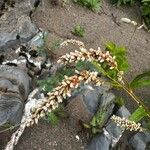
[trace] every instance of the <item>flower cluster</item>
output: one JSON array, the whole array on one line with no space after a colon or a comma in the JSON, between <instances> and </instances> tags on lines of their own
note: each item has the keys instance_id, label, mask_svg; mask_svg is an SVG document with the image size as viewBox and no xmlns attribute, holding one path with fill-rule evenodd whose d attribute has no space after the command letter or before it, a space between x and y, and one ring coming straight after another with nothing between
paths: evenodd
<instances>
[{"instance_id":1,"label":"flower cluster","mask_svg":"<svg viewBox=\"0 0 150 150\"><path fill-rule=\"evenodd\" d=\"M124 72L122 71L118 71L117 78L117 79L120 83L124 84L123 78Z\"/></svg>"},{"instance_id":2,"label":"flower cluster","mask_svg":"<svg viewBox=\"0 0 150 150\"><path fill-rule=\"evenodd\" d=\"M81 82L86 83L93 82L95 85L100 86L102 83L103 85L103 80L97 77L97 72L92 72L86 71L80 72L76 71L76 75L69 77L65 76L65 79L51 92L47 93L48 96L43 98L32 111L31 116L28 118L27 123L26 125L29 126L35 123L38 123L39 118L43 117L49 112L50 112L58 107L58 104L62 102L64 98L65 99L71 96L71 94L72 90L78 87Z\"/></svg>"},{"instance_id":3,"label":"flower cluster","mask_svg":"<svg viewBox=\"0 0 150 150\"><path fill-rule=\"evenodd\" d=\"M136 123L133 121L131 121L125 118L122 118L118 116L113 115L111 118L113 122L114 122L118 125L116 126L119 126L126 129L126 130L135 131L141 131L139 132L143 131L143 128L142 128L140 123Z\"/></svg>"},{"instance_id":4,"label":"flower cluster","mask_svg":"<svg viewBox=\"0 0 150 150\"><path fill-rule=\"evenodd\" d=\"M65 64L74 62L75 63L79 61L79 60L84 61L86 60L91 62L92 61L96 61L100 63L107 62L107 63L110 67L110 69L118 68L117 67L117 62L115 61L115 57L111 56L109 52L110 51L102 52L100 48L97 49L99 50L95 50L91 48L92 49L87 50L86 48L82 47L80 47L80 51L71 52L68 54L66 54L60 57L58 61L58 63L60 63Z\"/></svg>"},{"instance_id":5,"label":"flower cluster","mask_svg":"<svg viewBox=\"0 0 150 150\"><path fill-rule=\"evenodd\" d=\"M80 47L84 47L85 46L83 42L77 40L71 39L69 39L67 40L60 44L62 45L59 46L63 47L64 46L68 46L68 44L78 45Z\"/></svg>"}]
</instances>

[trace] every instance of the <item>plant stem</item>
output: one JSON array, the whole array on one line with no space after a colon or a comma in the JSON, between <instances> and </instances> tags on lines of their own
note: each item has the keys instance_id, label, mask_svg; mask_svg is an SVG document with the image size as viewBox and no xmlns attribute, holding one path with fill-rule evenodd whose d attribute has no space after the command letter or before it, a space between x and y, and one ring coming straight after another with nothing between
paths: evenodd
<instances>
[{"instance_id":1,"label":"plant stem","mask_svg":"<svg viewBox=\"0 0 150 150\"><path fill-rule=\"evenodd\" d=\"M101 65L96 62L91 62L98 71L102 73L114 82L120 86L118 87L122 87L132 98L137 104L143 106L143 107L147 113L149 118L150 116L150 111L145 105L141 99L134 94L132 90L128 88L128 86L122 84L116 80L112 78L112 77L108 75L106 71L100 66Z\"/></svg>"},{"instance_id":2,"label":"plant stem","mask_svg":"<svg viewBox=\"0 0 150 150\"><path fill-rule=\"evenodd\" d=\"M135 34L137 27L135 25L133 33L129 41L127 48L130 49L131 42Z\"/></svg>"},{"instance_id":3,"label":"plant stem","mask_svg":"<svg viewBox=\"0 0 150 150\"><path fill-rule=\"evenodd\" d=\"M22 123L18 124L14 126L12 126L3 130L0 131L0 134L7 131L12 130L19 126L19 125Z\"/></svg>"}]
</instances>

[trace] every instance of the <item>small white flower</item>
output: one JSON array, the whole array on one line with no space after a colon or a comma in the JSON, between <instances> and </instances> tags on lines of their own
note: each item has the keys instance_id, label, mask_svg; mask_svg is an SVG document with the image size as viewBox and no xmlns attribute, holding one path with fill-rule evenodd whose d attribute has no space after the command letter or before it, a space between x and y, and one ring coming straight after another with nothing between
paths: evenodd
<instances>
[{"instance_id":1,"label":"small white flower","mask_svg":"<svg viewBox=\"0 0 150 150\"><path fill-rule=\"evenodd\" d=\"M54 100L51 100L50 103L50 105L54 105L55 101L54 103Z\"/></svg>"},{"instance_id":2,"label":"small white flower","mask_svg":"<svg viewBox=\"0 0 150 150\"><path fill-rule=\"evenodd\" d=\"M104 59L102 59L101 58L100 63L104 62Z\"/></svg>"},{"instance_id":3,"label":"small white flower","mask_svg":"<svg viewBox=\"0 0 150 150\"><path fill-rule=\"evenodd\" d=\"M80 48L81 52L87 53L87 49L83 48Z\"/></svg>"},{"instance_id":4,"label":"small white flower","mask_svg":"<svg viewBox=\"0 0 150 150\"><path fill-rule=\"evenodd\" d=\"M46 111L47 111L48 108L45 106L43 106L42 109Z\"/></svg>"},{"instance_id":5,"label":"small white flower","mask_svg":"<svg viewBox=\"0 0 150 150\"><path fill-rule=\"evenodd\" d=\"M110 70L114 69L113 65L111 68L110 66Z\"/></svg>"},{"instance_id":6,"label":"small white flower","mask_svg":"<svg viewBox=\"0 0 150 150\"><path fill-rule=\"evenodd\" d=\"M41 118L45 116L45 113L40 113L40 116Z\"/></svg>"},{"instance_id":7,"label":"small white flower","mask_svg":"<svg viewBox=\"0 0 150 150\"><path fill-rule=\"evenodd\" d=\"M63 100L61 96L58 96L57 99L58 99L58 103L61 103Z\"/></svg>"},{"instance_id":8,"label":"small white flower","mask_svg":"<svg viewBox=\"0 0 150 150\"><path fill-rule=\"evenodd\" d=\"M55 91L54 94L56 96L60 93L57 91Z\"/></svg>"},{"instance_id":9,"label":"small white flower","mask_svg":"<svg viewBox=\"0 0 150 150\"><path fill-rule=\"evenodd\" d=\"M46 103L46 106L47 108L51 106L50 105L49 103Z\"/></svg>"},{"instance_id":10,"label":"small white flower","mask_svg":"<svg viewBox=\"0 0 150 150\"><path fill-rule=\"evenodd\" d=\"M48 108L48 112L51 112L53 110L49 109Z\"/></svg>"}]
</instances>

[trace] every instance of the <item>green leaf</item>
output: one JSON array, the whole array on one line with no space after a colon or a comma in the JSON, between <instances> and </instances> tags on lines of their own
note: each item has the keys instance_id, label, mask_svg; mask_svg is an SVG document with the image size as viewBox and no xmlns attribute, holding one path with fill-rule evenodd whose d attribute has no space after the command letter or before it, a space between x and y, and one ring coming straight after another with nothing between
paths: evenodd
<instances>
[{"instance_id":1,"label":"green leaf","mask_svg":"<svg viewBox=\"0 0 150 150\"><path fill-rule=\"evenodd\" d=\"M75 64L77 65L75 66L78 71L89 70L91 70L92 72L93 68L93 67L91 63L87 61L79 61Z\"/></svg>"},{"instance_id":2,"label":"green leaf","mask_svg":"<svg viewBox=\"0 0 150 150\"><path fill-rule=\"evenodd\" d=\"M138 122L144 117L147 116L147 112L145 110L142 106L139 106L132 114L129 118L129 120L133 121Z\"/></svg>"},{"instance_id":3,"label":"green leaf","mask_svg":"<svg viewBox=\"0 0 150 150\"><path fill-rule=\"evenodd\" d=\"M88 129L92 128L90 126L90 125L84 123L83 126Z\"/></svg>"},{"instance_id":4,"label":"green leaf","mask_svg":"<svg viewBox=\"0 0 150 150\"><path fill-rule=\"evenodd\" d=\"M149 131L150 129L150 119L147 117L145 117L146 127Z\"/></svg>"},{"instance_id":5,"label":"green leaf","mask_svg":"<svg viewBox=\"0 0 150 150\"><path fill-rule=\"evenodd\" d=\"M59 121L58 117L54 114L56 113L51 112L49 114L48 112L47 118L48 122L52 124L53 125L57 125Z\"/></svg>"},{"instance_id":6,"label":"green leaf","mask_svg":"<svg viewBox=\"0 0 150 150\"><path fill-rule=\"evenodd\" d=\"M140 88L148 86L150 86L150 71L149 71L147 72L146 72L135 77L135 79L130 83L130 87L133 88Z\"/></svg>"},{"instance_id":7,"label":"green leaf","mask_svg":"<svg viewBox=\"0 0 150 150\"><path fill-rule=\"evenodd\" d=\"M75 26L73 31L72 32L73 35L81 37L84 37L85 33L85 28L82 26L79 25Z\"/></svg>"},{"instance_id":8,"label":"green leaf","mask_svg":"<svg viewBox=\"0 0 150 150\"><path fill-rule=\"evenodd\" d=\"M91 120L90 125L92 125L94 128L96 125L96 118L95 115L92 119L92 122Z\"/></svg>"},{"instance_id":9,"label":"green leaf","mask_svg":"<svg viewBox=\"0 0 150 150\"><path fill-rule=\"evenodd\" d=\"M145 24L148 29L150 29L150 0L142 0L142 5L141 10L143 19Z\"/></svg>"},{"instance_id":10,"label":"green leaf","mask_svg":"<svg viewBox=\"0 0 150 150\"><path fill-rule=\"evenodd\" d=\"M96 120L97 126L102 127L103 126L105 121L106 113L104 110L101 110L97 112L95 116L96 118Z\"/></svg>"},{"instance_id":11,"label":"green leaf","mask_svg":"<svg viewBox=\"0 0 150 150\"><path fill-rule=\"evenodd\" d=\"M121 97L117 97L114 102L117 107L119 108L125 104L125 100Z\"/></svg>"},{"instance_id":12,"label":"green leaf","mask_svg":"<svg viewBox=\"0 0 150 150\"><path fill-rule=\"evenodd\" d=\"M142 0L142 2L150 2L150 0Z\"/></svg>"},{"instance_id":13,"label":"green leaf","mask_svg":"<svg viewBox=\"0 0 150 150\"><path fill-rule=\"evenodd\" d=\"M65 108L63 104L59 104L59 107L54 110L51 112L47 114L46 119L47 121L53 125L57 125L60 119L63 118L67 118L68 116L68 114L66 110L65 112Z\"/></svg>"},{"instance_id":14,"label":"green leaf","mask_svg":"<svg viewBox=\"0 0 150 150\"><path fill-rule=\"evenodd\" d=\"M124 72L128 70L129 66L128 61L126 57L126 51L125 47L120 47L113 43L113 42L109 42L105 44L106 50L107 52L108 50L111 54L111 55L116 57L116 59L115 59L118 65L118 69L121 71L125 71ZM104 74L102 75L108 75L112 78L116 80L118 77L117 78L118 72L118 71L114 69L110 70L108 64L104 62L103 64L99 65L95 62L92 62L92 63L97 70L102 73Z\"/></svg>"},{"instance_id":15,"label":"green leaf","mask_svg":"<svg viewBox=\"0 0 150 150\"><path fill-rule=\"evenodd\" d=\"M49 92L53 90L53 88L57 86L59 82L60 82L64 79L64 75L69 76L73 75L74 71L70 68L69 67L65 67L58 71L55 75L49 77L46 79L37 81L37 83L41 88L42 89L46 92Z\"/></svg>"},{"instance_id":16,"label":"green leaf","mask_svg":"<svg viewBox=\"0 0 150 150\"><path fill-rule=\"evenodd\" d=\"M105 71L100 64L94 61L92 62L91 63L98 72L104 74L102 75L106 76L106 72Z\"/></svg>"},{"instance_id":17,"label":"green leaf","mask_svg":"<svg viewBox=\"0 0 150 150\"><path fill-rule=\"evenodd\" d=\"M73 0L74 2L82 6L92 10L93 11L98 11L100 9L101 5L101 0Z\"/></svg>"},{"instance_id":18,"label":"green leaf","mask_svg":"<svg viewBox=\"0 0 150 150\"><path fill-rule=\"evenodd\" d=\"M86 63L82 61L78 61L76 64L76 69L80 71L85 69L86 67Z\"/></svg>"},{"instance_id":19,"label":"green leaf","mask_svg":"<svg viewBox=\"0 0 150 150\"><path fill-rule=\"evenodd\" d=\"M54 110L53 111L57 117L62 118L67 118L68 116L68 114L66 110L65 109L64 105L63 104L59 104L59 107Z\"/></svg>"},{"instance_id":20,"label":"green leaf","mask_svg":"<svg viewBox=\"0 0 150 150\"><path fill-rule=\"evenodd\" d=\"M121 54L125 55L126 51L125 47L117 47L115 43L111 42L109 42L105 44L106 49L108 50L114 54Z\"/></svg>"},{"instance_id":21,"label":"green leaf","mask_svg":"<svg viewBox=\"0 0 150 150\"><path fill-rule=\"evenodd\" d=\"M116 59L114 60L116 60L118 65L118 69L123 71L127 71L129 67L128 61L126 57L126 49L127 48L118 46L112 42L109 42L105 44L106 50L108 50L112 55L116 57Z\"/></svg>"},{"instance_id":22,"label":"green leaf","mask_svg":"<svg viewBox=\"0 0 150 150\"><path fill-rule=\"evenodd\" d=\"M53 42L52 43L50 47L51 50L54 51L58 49L59 47L60 49L60 45L61 41L60 40L56 40Z\"/></svg>"},{"instance_id":23,"label":"green leaf","mask_svg":"<svg viewBox=\"0 0 150 150\"><path fill-rule=\"evenodd\" d=\"M106 70L107 73L111 78L116 79L117 79L117 70L111 70L110 69Z\"/></svg>"},{"instance_id":24,"label":"green leaf","mask_svg":"<svg viewBox=\"0 0 150 150\"><path fill-rule=\"evenodd\" d=\"M109 1L113 4L117 4L118 7L122 5L131 5L135 4L136 0L111 0Z\"/></svg>"},{"instance_id":25,"label":"green leaf","mask_svg":"<svg viewBox=\"0 0 150 150\"><path fill-rule=\"evenodd\" d=\"M92 133L95 134L96 134L96 128L92 128Z\"/></svg>"},{"instance_id":26,"label":"green leaf","mask_svg":"<svg viewBox=\"0 0 150 150\"><path fill-rule=\"evenodd\" d=\"M96 128L92 128L92 133L95 134L102 132L101 131L101 129Z\"/></svg>"}]
</instances>

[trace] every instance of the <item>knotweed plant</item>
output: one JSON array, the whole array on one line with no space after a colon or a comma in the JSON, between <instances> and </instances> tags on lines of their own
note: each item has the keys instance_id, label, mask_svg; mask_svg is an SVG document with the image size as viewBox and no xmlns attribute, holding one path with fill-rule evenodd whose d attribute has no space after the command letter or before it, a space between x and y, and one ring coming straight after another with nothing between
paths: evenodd
<instances>
[{"instance_id":1,"label":"knotweed plant","mask_svg":"<svg viewBox=\"0 0 150 150\"><path fill-rule=\"evenodd\" d=\"M150 111L148 107L143 103L143 100L135 95L132 88L132 85L135 85L139 78L135 80L130 84L127 81L124 77L124 72L128 67L127 61L125 57L125 49L121 47L118 48L115 44L111 43L108 43L106 46L106 50L104 51L103 52L100 48L96 49L91 48L89 49L85 48L84 44L82 42L73 40L67 40L62 43L61 46L65 46L69 44L69 43L76 44L79 46L79 49L61 56L57 62L62 64L65 65L73 63L78 63L79 61L86 62L90 62L93 66L99 73L107 78L107 83L109 80L109 82L112 86L121 88L126 91L137 104L138 104L139 108L133 114L130 118L131 120L135 119L136 122L143 118L144 116L150 117ZM134 117L138 115L139 115L140 114L140 117ZM139 113L141 112L145 112L143 113Z\"/></svg>"},{"instance_id":2,"label":"knotweed plant","mask_svg":"<svg viewBox=\"0 0 150 150\"><path fill-rule=\"evenodd\" d=\"M99 86L103 84L104 83L103 80L97 77L98 72L92 72L86 71L78 72L76 69L76 75L69 77L65 76L65 79L55 88L54 88L52 92L47 93L47 97L43 98L43 100L38 103L37 106L38 107L33 108L31 115L27 121L27 126L33 125L35 122L37 125L39 118L43 117L49 112L58 108L59 103L62 103L63 99L67 99L66 98L71 96L71 94L72 90L78 87L82 82L84 83L88 83L93 82L94 85Z\"/></svg>"},{"instance_id":3,"label":"knotweed plant","mask_svg":"<svg viewBox=\"0 0 150 150\"><path fill-rule=\"evenodd\" d=\"M142 128L140 123L136 123L135 121L131 121L125 118L122 118L118 116L113 115L111 118L111 120L117 124L117 126L119 126L127 130L134 131L143 131L143 128Z\"/></svg>"},{"instance_id":4,"label":"knotweed plant","mask_svg":"<svg viewBox=\"0 0 150 150\"><path fill-rule=\"evenodd\" d=\"M85 33L85 28L84 27L80 25L76 25L73 30L72 33L74 35L80 37L84 37Z\"/></svg>"},{"instance_id":5,"label":"knotweed plant","mask_svg":"<svg viewBox=\"0 0 150 150\"><path fill-rule=\"evenodd\" d=\"M70 65L74 62L75 66L80 62L85 63L89 62L95 70L90 71L90 70L81 69L80 71L75 70L75 74L70 76L64 76L64 79L58 83L59 84L39 100L34 103L33 107L29 110L28 108L28 115L24 114L24 118L20 127L13 135L11 140L6 147L6 150L13 150L14 145L16 145L18 141L26 126L30 126L34 124L34 123L38 123L39 119L45 116L50 112L58 108L59 104L63 102L63 100L71 96L72 91L77 88L78 88L80 84L92 83L97 86L100 86L104 84L110 84L114 87L121 88L127 92L131 97L139 106L137 110L130 116L129 120L115 116L111 117L111 118L117 125L122 127L131 131L142 131L143 129L138 122L144 117L150 117L150 112L149 108L145 105L141 99L134 94L133 88L143 85L147 85L147 82L143 82L143 77L150 75L150 72L138 76L129 84L124 77L124 72L128 67L127 61L125 57L125 49L122 47L118 47L112 43L108 43L106 46L106 50L102 51L100 48L96 49L91 48L89 49L85 48L85 44L80 41L74 40L70 39L72 40L67 40L60 44L61 47L66 46L69 44L74 44L78 46L78 50L71 52L60 57L57 62L64 65ZM141 81L142 78L142 82Z\"/></svg>"}]
</instances>

